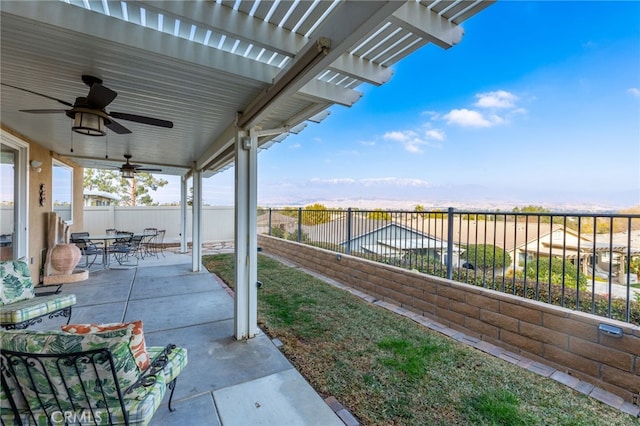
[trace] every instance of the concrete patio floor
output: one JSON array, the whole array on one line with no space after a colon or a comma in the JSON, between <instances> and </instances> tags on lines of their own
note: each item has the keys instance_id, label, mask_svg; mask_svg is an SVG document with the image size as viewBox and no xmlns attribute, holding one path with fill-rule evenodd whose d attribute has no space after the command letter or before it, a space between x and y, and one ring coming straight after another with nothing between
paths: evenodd
<instances>
[{"instance_id":1,"label":"concrete patio floor","mask_svg":"<svg viewBox=\"0 0 640 426\"><path fill-rule=\"evenodd\" d=\"M176 411L167 410L168 395L151 421L151 425L345 425L343 421L306 381L282 354L269 337L262 333L247 341L237 341L233 336L234 299L216 278L205 270L198 272L191 272L191 256L167 251L165 256L141 259L137 267L121 267L112 264L112 269L105 269L97 262L90 270L89 279L83 282L63 285L62 293L75 293L78 304L73 308L71 323L108 323L143 319L146 345L161 346L171 343L188 349L188 365L178 378L172 403ZM64 321L54 319L44 321L33 329L57 329Z\"/></svg>"}]
</instances>

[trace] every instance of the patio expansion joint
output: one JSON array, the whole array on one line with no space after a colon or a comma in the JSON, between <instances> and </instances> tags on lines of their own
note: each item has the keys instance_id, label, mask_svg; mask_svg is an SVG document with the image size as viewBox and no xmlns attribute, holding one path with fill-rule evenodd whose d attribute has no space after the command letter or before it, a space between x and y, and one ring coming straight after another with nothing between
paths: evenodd
<instances>
[{"instance_id":1,"label":"patio expansion joint","mask_svg":"<svg viewBox=\"0 0 640 426\"><path fill-rule=\"evenodd\" d=\"M581 380L576 383L572 381L568 384L565 375L559 370L505 350L501 351L496 350L494 346L489 344L483 345L480 340L466 335L429 319L407 311L401 312L400 307L386 301L382 302L376 301L372 303L361 294L353 293L355 295L372 304L408 318L432 330L450 337L467 346L516 365L531 372L551 379L572 389L589 396L603 403L630 415L640 418L640 406L624 401L616 395L603 389ZM334 280L327 278L316 272L308 270L298 265L297 268L324 281L330 285L340 288L349 287L344 284L336 285ZM280 256L262 252L266 255L280 261Z\"/></svg>"}]
</instances>

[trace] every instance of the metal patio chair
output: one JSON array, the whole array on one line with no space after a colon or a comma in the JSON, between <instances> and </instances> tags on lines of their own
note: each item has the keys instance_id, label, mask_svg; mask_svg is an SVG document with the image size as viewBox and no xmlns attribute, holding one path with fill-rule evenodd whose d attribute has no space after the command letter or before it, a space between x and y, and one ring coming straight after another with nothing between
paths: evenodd
<instances>
[{"instance_id":1,"label":"metal patio chair","mask_svg":"<svg viewBox=\"0 0 640 426\"><path fill-rule=\"evenodd\" d=\"M85 268L90 268L95 262L98 256L104 256L104 248L99 246L95 243L90 240L90 234L87 232L78 232L76 233L71 233L70 238L70 242L75 244L80 250L82 255L85 256ZM92 255L94 257L90 262L89 259Z\"/></svg>"}]
</instances>

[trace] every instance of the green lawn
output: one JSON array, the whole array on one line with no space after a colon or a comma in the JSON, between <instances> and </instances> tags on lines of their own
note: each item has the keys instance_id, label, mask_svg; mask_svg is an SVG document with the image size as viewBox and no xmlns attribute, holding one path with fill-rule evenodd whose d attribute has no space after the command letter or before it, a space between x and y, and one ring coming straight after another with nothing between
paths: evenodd
<instances>
[{"instance_id":1,"label":"green lawn","mask_svg":"<svg viewBox=\"0 0 640 426\"><path fill-rule=\"evenodd\" d=\"M264 255L259 255L258 278L264 284L259 290L259 325L270 336L281 340L283 353L323 397L334 396L364 425L450 425L640 425L640 419L629 416L554 381L534 374L427 329L408 319L368 303L295 268L288 267ZM234 263L232 254L203 256L204 266L233 287Z\"/></svg>"}]
</instances>

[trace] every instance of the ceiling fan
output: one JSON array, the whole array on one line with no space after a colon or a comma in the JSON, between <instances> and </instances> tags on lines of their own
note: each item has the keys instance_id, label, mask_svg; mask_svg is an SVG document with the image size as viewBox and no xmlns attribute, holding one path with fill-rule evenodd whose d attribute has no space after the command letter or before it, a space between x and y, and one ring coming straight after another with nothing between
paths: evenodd
<instances>
[{"instance_id":1,"label":"ceiling fan","mask_svg":"<svg viewBox=\"0 0 640 426\"><path fill-rule=\"evenodd\" d=\"M122 178L133 178L137 172L161 172L163 169L145 168L141 165L137 164L131 164L129 160L133 157L129 154L125 154L126 163L121 165L120 170Z\"/></svg>"},{"instance_id":2,"label":"ceiling fan","mask_svg":"<svg viewBox=\"0 0 640 426\"><path fill-rule=\"evenodd\" d=\"M127 134L132 132L117 122L113 118L167 128L172 128L174 124L170 121L138 115L112 111L108 113L105 109L117 96L116 92L102 85L102 79L89 75L82 75L82 81L90 88L87 97L77 97L73 104L69 102L30 90L4 83L2 85L10 87L50 99L67 106L72 109L43 109L19 110L23 112L42 114L47 113L64 113L75 121L72 130L78 133L91 136L102 136L106 134L105 126L117 134Z\"/></svg>"}]
</instances>

